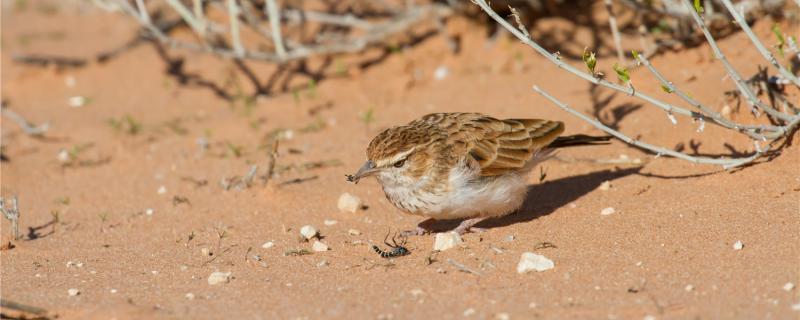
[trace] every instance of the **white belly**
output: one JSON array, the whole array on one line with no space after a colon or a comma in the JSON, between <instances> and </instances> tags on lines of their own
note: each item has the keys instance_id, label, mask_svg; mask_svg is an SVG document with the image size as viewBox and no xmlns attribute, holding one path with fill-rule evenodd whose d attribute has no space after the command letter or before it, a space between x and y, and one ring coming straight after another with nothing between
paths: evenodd
<instances>
[{"instance_id":1,"label":"white belly","mask_svg":"<svg viewBox=\"0 0 800 320\"><path fill-rule=\"evenodd\" d=\"M527 190L527 184L524 177L524 173L510 173L502 176L487 178L478 177L478 172L471 170L466 166L460 166L461 170L453 170L449 176L449 184L437 192L432 193L404 186L386 184L383 188L388 199L397 207L409 213L436 219L459 219L479 217L493 217L502 216L514 212L523 204Z\"/></svg>"}]
</instances>

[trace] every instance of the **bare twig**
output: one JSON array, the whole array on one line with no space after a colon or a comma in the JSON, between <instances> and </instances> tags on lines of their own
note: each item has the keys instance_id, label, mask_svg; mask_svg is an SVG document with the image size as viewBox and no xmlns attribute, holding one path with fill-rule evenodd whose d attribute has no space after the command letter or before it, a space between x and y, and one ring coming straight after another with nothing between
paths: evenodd
<instances>
[{"instance_id":1,"label":"bare twig","mask_svg":"<svg viewBox=\"0 0 800 320\"><path fill-rule=\"evenodd\" d=\"M466 266L451 259L448 259L447 262L455 267L460 271L462 272L474 274L479 276L482 275L478 272L467 267Z\"/></svg>"},{"instance_id":2,"label":"bare twig","mask_svg":"<svg viewBox=\"0 0 800 320\"><path fill-rule=\"evenodd\" d=\"M20 239L19 226L19 222L20 214L18 206L18 200L16 195L11 198L11 203L9 208L6 208L4 199L0 196L0 212L2 212L6 219L8 219L12 224L12 233L15 241L16 240Z\"/></svg>"},{"instance_id":3,"label":"bare twig","mask_svg":"<svg viewBox=\"0 0 800 320\"><path fill-rule=\"evenodd\" d=\"M271 33L276 54L281 61L285 61L287 57L286 50L283 40L281 32L280 20L280 16L278 4L273 0L266 0L265 13L269 18Z\"/></svg>"},{"instance_id":4,"label":"bare twig","mask_svg":"<svg viewBox=\"0 0 800 320\"><path fill-rule=\"evenodd\" d=\"M181 1L177 0L165 0L197 34L201 36L201 38L205 38L206 34L206 30L204 25L185 7ZM149 18L147 19L139 19L144 23L150 23ZM123 0L128 7L127 1ZM140 9L144 8L143 4ZM116 1L119 3L120 1Z\"/></svg>"},{"instance_id":5,"label":"bare twig","mask_svg":"<svg viewBox=\"0 0 800 320\"><path fill-rule=\"evenodd\" d=\"M769 150L771 144L761 150L757 150L756 152L749 156L741 158L723 159L691 156L687 154L649 144L629 137L624 134L609 127L596 120L589 117L571 108L547 93L534 84L533 90L555 104L562 109L586 122L607 133L627 143L654 153L658 156L662 155L666 155L696 163L722 165L724 169L728 169L744 165L753 161Z\"/></svg>"},{"instance_id":6,"label":"bare twig","mask_svg":"<svg viewBox=\"0 0 800 320\"><path fill-rule=\"evenodd\" d=\"M235 55L238 59L243 56L245 51L241 41L239 26L239 17L240 9L235 0L227 0L230 28L231 36Z\"/></svg>"},{"instance_id":7,"label":"bare twig","mask_svg":"<svg viewBox=\"0 0 800 320\"><path fill-rule=\"evenodd\" d=\"M47 310L39 307L36 307L19 303L5 299L0 299L0 307L27 313L38 315L42 315L47 314Z\"/></svg>"},{"instance_id":8,"label":"bare twig","mask_svg":"<svg viewBox=\"0 0 800 320\"><path fill-rule=\"evenodd\" d=\"M620 62L626 64L626 59L623 51L621 47L621 39L617 24L616 17L615 13L614 13L612 0L604 0L606 10L609 16L609 25L617 53L618 59Z\"/></svg>"},{"instance_id":9,"label":"bare twig","mask_svg":"<svg viewBox=\"0 0 800 320\"><path fill-rule=\"evenodd\" d=\"M740 92L752 105L756 106L773 117L785 121L793 121L795 116L789 115L776 110L765 104L757 98L755 94L745 82L738 72L730 63L717 45L715 40L706 26L703 20L695 10L689 0L682 0L683 5L688 9L695 22L701 29L707 41L711 47L716 57L724 66L726 70Z\"/></svg>"},{"instance_id":10,"label":"bare twig","mask_svg":"<svg viewBox=\"0 0 800 320\"><path fill-rule=\"evenodd\" d=\"M26 134L37 137L42 135L47 132L49 128L49 124L45 123L37 126L32 124L20 115L4 106L0 106L0 112L4 115L12 120L18 124Z\"/></svg>"},{"instance_id":11,"label":"bare twig","mask_svg":"<svg viewBox=\"0 0 800 320\"><path fill-rule=\"evenodd\" d=\"M737 23L742 29L762 56L780 72L780 74L788 79L797 86L800 87L800 79L780 64L773 54L764 46L748 25L743 16L737 12L730 1L731 0L721 0L725 6Z\"/></svg>"}]
</instances>

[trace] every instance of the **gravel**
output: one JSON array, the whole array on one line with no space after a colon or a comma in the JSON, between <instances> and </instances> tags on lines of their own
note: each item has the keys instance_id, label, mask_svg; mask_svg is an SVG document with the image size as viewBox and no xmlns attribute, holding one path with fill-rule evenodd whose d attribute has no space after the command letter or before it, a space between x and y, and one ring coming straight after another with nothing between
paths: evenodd
<instances>
[{"instance_id":1,"label":"gravel","mask_svg":"<svg viewBox=\"0 0 800 320\"><path fill-rule=\"evenodd\" d=\"M350 213L354 213L358 211L358 209L362 207L362 203L361 199L349 193L343 193L339 198L337 204L338 209L343 212Z\"/></svg>"},{"instance_id":2,"label":"gravel","mask_svg":"<svg viewBox=\"0 0 800 320\"><path fill-rule=\"evenodd\" d=\"M231 272L221 272L218 271L211 273L207 280L208 284L211 285L215 285L219 284L228 283L230 280L231 276Z\"/></svg>"},{"instance_id":3,"label":"gravel","mask_svg":"<svg viewBox=\"0 0 800 320\"><path fill-rule=\"evenodd\" d=\"M317 228L313 226L309 225L304 225L306 226L301 227L300 232L301 236L306 240L309 240L313 238L318 236L319 232Z\"/></svg>"}]
</instances>

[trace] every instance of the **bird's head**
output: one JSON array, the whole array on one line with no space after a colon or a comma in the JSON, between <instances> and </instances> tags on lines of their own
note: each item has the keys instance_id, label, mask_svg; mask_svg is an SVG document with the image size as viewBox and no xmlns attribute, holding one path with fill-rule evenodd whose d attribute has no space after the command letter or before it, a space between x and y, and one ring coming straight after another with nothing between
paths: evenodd
<instances>
[{"instance_id":1,"label":"bird's head","mask_svg":"<svg viewBox=\"0 0 800 320\"><path fill-rule=\"evenodd\" d=\"M376 136L369 144L366 154L368 159L355 174L347 176L348 181L356 183L361 179L370 176L376 176L383 185L391 184L402 185L412 184L419 180L430 166L432 160L430 146L435 139L424 130L410 126L400 126L387 129Z\"/></svg>"}]
</instances>

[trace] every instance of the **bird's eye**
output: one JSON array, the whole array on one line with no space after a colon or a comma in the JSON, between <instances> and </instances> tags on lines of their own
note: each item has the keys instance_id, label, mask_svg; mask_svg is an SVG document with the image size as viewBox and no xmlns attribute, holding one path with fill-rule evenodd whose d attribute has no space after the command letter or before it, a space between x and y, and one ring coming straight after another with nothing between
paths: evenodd
<instances>
[{"instance_id":1,"label":"bird's eye","mask_svg":"<svg viewBox=\"0 0 800 320\"><path fill-rule=\"evenodd\" d=\"M405 159L398 161L394 163L394 167L399 168L403 167L405 163Z\"/></svg>"}]
</instances>

